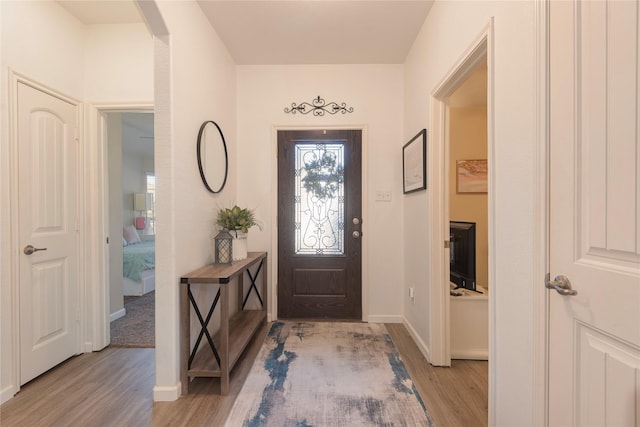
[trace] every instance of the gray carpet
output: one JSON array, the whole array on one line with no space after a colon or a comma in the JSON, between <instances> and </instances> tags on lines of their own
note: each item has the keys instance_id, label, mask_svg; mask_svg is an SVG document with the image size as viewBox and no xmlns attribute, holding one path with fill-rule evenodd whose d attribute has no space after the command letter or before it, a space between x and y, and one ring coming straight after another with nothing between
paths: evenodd
<instances>
[{"instance_id":1,"label":"gray carpet","mask_svg":"<svg viewBox=\"0 0 640 427\"><path fill-rule=\"evenodd\" d=\"M293 322L274 322L272 327L236 400L225 425L229 427L250 426L298 427L410 426L434 426L424 403L412 381L384 325L367 323Z\"/></svg>"},{"instance_id":2,"label":"gray carpet","mask_svg":"<svg viewBox=\"0 0 640 427\"><path fill-rule=\"evenodd\" d=\"M125 316L110 323L111 337L110 345L116 347L143 347L141 348L155 347L155 292L153 291L139 297L124 296Z\"/></svg>"}]
</instances>

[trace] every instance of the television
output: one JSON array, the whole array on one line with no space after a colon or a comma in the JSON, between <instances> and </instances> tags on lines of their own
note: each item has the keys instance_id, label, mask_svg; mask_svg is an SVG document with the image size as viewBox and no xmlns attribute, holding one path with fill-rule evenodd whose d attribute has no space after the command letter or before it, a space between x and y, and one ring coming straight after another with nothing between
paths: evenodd
<instances>
[{"instance_id":1,"label":"television","mask_svg":"<svg viewBox=\"0 0 640 427\"><path fill-rule=\"evenodd\" d=\"M461 288L476 291L476 223L470 222L450 221L450 282L454 284L456 289Z\"/></svg>"}]
</instances>

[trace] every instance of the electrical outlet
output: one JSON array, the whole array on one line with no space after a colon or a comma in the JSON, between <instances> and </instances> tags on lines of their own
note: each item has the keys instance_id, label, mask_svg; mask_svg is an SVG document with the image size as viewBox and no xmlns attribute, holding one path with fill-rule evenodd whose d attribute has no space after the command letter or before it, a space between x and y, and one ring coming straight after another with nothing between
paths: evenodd
<instances>
[{"instance_id":1,"label":"electrical outlet","mask_svg":"<svg viewBox=\"0 0 640 427\"><path fill-rule=\"evenodd\" d=\"M391 201L392 197L392 195L391 191L385 190L377 190L376 193L376 200L379 201Z\"/></svg>"}]
</instances>

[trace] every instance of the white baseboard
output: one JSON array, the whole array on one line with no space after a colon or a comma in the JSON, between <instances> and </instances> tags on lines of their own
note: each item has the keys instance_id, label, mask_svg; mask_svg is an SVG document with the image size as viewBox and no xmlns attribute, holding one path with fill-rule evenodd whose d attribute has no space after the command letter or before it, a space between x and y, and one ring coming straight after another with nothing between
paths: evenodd
<instances>
[{"instance_id":1,"label":"white baseboard","mask_svg":"<svg viewBox=\"0 0 640 427\"><path fill-rule=\"evenodd\" d=\"M18 389L12 385L11 386L5 387L0 393L0 404L4 403L13 398L18 391Z\"/></svg>"},{"instance_id":2,"label":"white baseboard","mask_svg":"<svg viewBox=\"0 0 640 427\"><path fill-rule=\"evenodd\" d=\"M403 323L403 316L393 315L369 315L367 321L370 323Z\"/></svg>"},{"instance_id":3,"label":"white baseboard","mask_svg":"<svg viewBox=\"0 0 640 427\"><path fill-rule=\"evenodd\" d=\"M170 401L174 401L178 399L181 395L181 391L182 387L180 381L174 386L154 386L153 391L153 398L154 402Z\"/></svg>"},{"instance_id":4,"label":"white baseboard","mask_svg":"<svg viewBox=\"0 0 640 427\"><path fill-rule=\"evenodd\" d=\"M459 350L451 349L451 359L455 359L478 360L488 360L488 353L487 349L471 349Z\"/></svg>"},{"instance_id":5,"label":"white baseboard","mask_svg":"<svg viewBox=\"0 0 640 427\"><path fill-rule=\"evenodd\" d=\"M415 329L407 319L403 316L403 323L407 329L409 333L413 339L416 345L419 349L428 362L431 363L431 359L432 360L429 348L419 336Z\"/></svg>"},{"instance_id":6,"label":"white baseboard","mask_svg":"<svg viewBox=\"0 0 640 427\"><path fill-rule=\"evenodd\" d=\"M125 308L123 308L111 314L110 315L110 322L114 322L113 321L125 316L126 315L126 311Z\"/></svg>"}]
</instances>

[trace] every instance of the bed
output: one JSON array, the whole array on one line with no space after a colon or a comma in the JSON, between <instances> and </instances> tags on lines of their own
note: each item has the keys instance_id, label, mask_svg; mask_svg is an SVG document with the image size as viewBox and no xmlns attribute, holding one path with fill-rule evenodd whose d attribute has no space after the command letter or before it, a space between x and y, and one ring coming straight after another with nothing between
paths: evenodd
<instances>
[{"instance_id":1,"label":"bed","mask_svg":"<svg viewBox=\"0 0 640 427\"><path fill-rule=\"evenodd\" d=\"M142 241L138 243L129 244L123 247L123 294L130 296L138 296L143 295L155 289L155 241Z\"/></svg>"}]
</instances>

